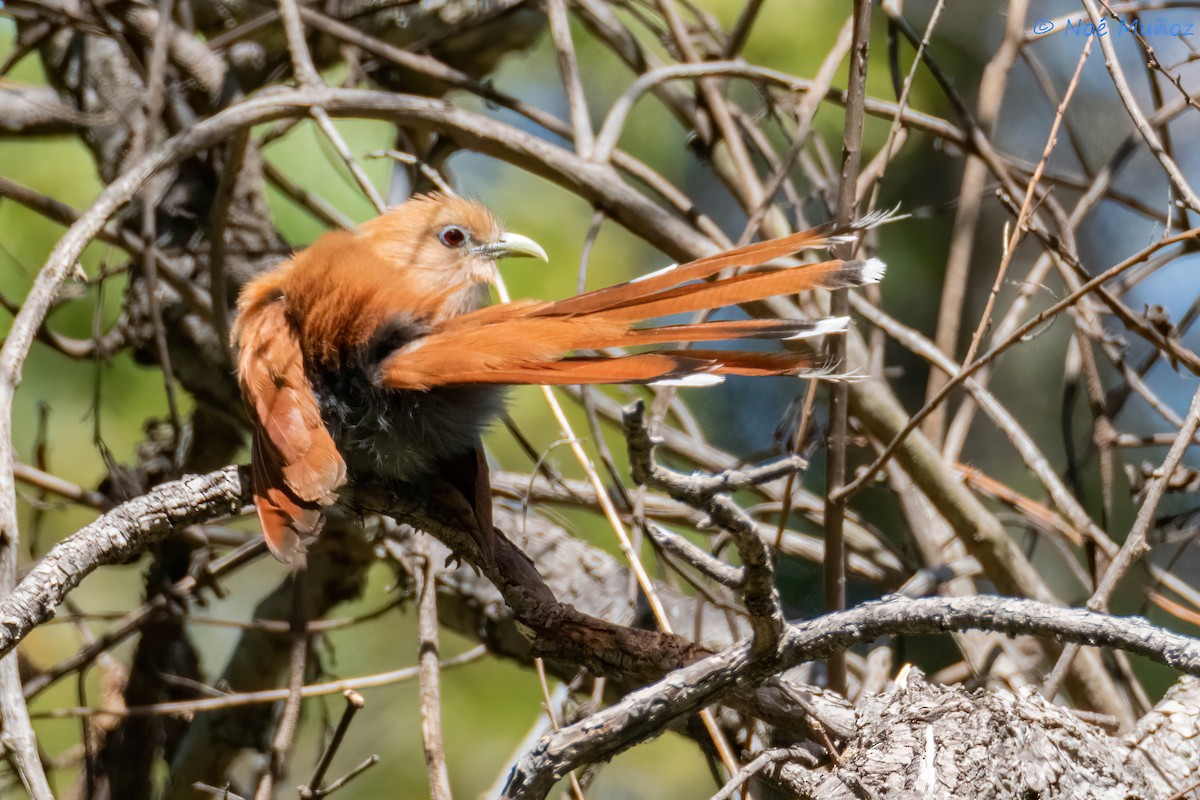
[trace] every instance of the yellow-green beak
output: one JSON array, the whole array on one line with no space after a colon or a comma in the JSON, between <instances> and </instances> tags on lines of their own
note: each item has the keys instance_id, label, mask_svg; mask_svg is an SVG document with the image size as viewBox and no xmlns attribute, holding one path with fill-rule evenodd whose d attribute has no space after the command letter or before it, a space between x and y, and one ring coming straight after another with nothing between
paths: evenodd
<instances>
[{"instance_id":1,"label":"yellow-green beak","mask_svg":"<svg viewBox=\"0 0 1200 800\"><path fill-rule=\"evenodd\" d=\"M477 248L476 252L494 260L503 258L524 257L535 258L548 263L548 257L544 249L536 242L528 237L513 233L505 233L496 241L484 244Z\"/></svg>"}]
</instances>

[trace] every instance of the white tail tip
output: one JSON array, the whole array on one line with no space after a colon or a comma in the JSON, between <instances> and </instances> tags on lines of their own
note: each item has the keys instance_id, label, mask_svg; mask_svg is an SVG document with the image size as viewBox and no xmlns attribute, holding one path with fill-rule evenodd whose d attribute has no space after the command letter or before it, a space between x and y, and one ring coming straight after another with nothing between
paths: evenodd
<instances>
[{"instance_id":1,"label":"white tail tip","mask_svg":"<svg viewBox=\"0 0 1200 800\"><path fill-rule=\"evenodd\" d=\"M897 221L909 218L912 215L899 213L900 205L899 202L896 206L889 210L879 209L851 223L851 228L858 230L866 230Z\"/></svg>"},{"instance_id":2,"label":"white tail tip","mask_svg":"<svg viewBox=\"0 0 1200 800\"><path fill-rule=\"evenodd\" d=\"M857 233L852 233L850 234L837 234L831 235L825 238L825 245L846 244L856 243L859 237Z\"/></svg>"},{"instance_id":3,"label":"white tail tip","mask_svg":"<svg viewBox=\"0 0 1200 800\"><path fill-rule=\"evenodd\" d=\"M862 269L862 279L864 284L877 283L881 281L885 275L887 267L885 263L877 258L870 258L864 262Z\"/></svg>"},{"instance_id":4,"label":"white tail tip","mask_svg":"<svg viewBox=\"0 0 1200 800\"><path fill-rule=\"evenodd\" d=\"M849 317L843 316L839 317L832 317L813 321L810 327L785 339L790 340L803 339L833 333L840 333L847 330L849 322Z\"/></svg>"},{"instance_id":5,"label":"white tail tip","mask_svg":"<svg viewBox=\"0 0 1200 800\"><path fill-rule=\"evenodd\" d=\"M724 382L724 376L718 374L706 373L699 373L678 378L665 379L651 382L651 386L659 386L693 388L706 387L720 384Z\"/></svg>"},{"instance_id":6,"label":"white tail tip","mask_svg":"<svg viewBox=\"0 0 1200 800\"><path fill-rule=\"evenodd\" d=\"M658 270L630 279L627 283L635 283L669 273L678 268L678 264L673 264Z\"/></svg>"}]
</instances>

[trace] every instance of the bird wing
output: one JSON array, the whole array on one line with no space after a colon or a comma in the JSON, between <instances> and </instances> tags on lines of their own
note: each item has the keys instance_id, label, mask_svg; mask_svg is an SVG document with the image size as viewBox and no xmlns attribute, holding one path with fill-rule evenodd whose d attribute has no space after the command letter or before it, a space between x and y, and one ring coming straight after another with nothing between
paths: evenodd
<instances>
[{"instance_id":1,"label":"bird wing","mask_svg":"<svg viewBox=\"0 0 1200 800\"><path fill-rule=\"evenodd\" d=\"M833 261L705 281L696 280L732 265L755 264L794 250L808 233L781 245L775 240L678 267L640 283L634 282L604 290L552 303L520 303L495 306L451 318L425 337L392 353L382 364L382 382L390 388L423 390L439 386L475 383L548 384L638 383L678 380L694 374L801 374L824 368L808 354L785 352L765 358L763 353L732 350L649 352L611 358L569 357L570 351L667 342L689 342L747 338L788 339L845 329L845 318L804 322L789 320L726 321L641 328L633 326L654 318L744 303L817 288L834 289L876 282L883 277L884 265L874 258L866 261Z\"/></svg>"},{"instance_id":2,"label":"bird wing","mask_svg":"<svg viewBox=\"0 0 1200 800\"><path fill-rule=\"evenodd\" d=\"M254 425L252 464L255 504L267 541L275 557L288 562L300 547L301 537L316 534L321 524L321 509L336 502L336 490L345 483L345 465L321 418L317 401L305 375L302 352L295 331L288 322L282 298L272 285L255 282L243 294L234 341L239 347L237 366L240 385Z\"/></svg>"}]
</instances>

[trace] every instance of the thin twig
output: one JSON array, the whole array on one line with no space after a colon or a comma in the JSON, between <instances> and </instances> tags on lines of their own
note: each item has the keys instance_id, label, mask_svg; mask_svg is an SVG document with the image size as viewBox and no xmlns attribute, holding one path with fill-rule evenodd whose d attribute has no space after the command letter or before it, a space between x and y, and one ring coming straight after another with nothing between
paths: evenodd
<instances>
[{"instance_id":1,"label":"thin twig","mask_svg":"<svg viewBox=\"0 0 1200 800\"><path fill-rule=\"evenodd\" d=\"M271 744L268 765L260 777L253 800L270 800L273 796L276 783L282 776L299 721L303 696L302 692L308 663L309 639L306 627L307 621L307 566L305 554L301 552L296 556L292 566L292 611L290 619L292 630L292 637L287 698L284 702Z\"/></svg>"},{"instance_id":2,"label":"thin twig","mask_svg":"<svg viewBox=\"0 0 1200 800\"><path fill-rule=\"evenodd\" d=\"M746 578L745 569L732 566L711 555L681 536L653 523L647 523L645 529L655 545L666 550L679 559L692 566L703 575L725 586L732 588L740 588L745 585Z\"/></svg>"},{"instance_id":3,"label":"thin twig","mask_svg":"<svg viewBox=\"0 0 1200 800\"><path fill-rule=\"evenodd\" d=\"M1149 483L1136 519L1120 550L1109 565L1087 604L1088 608L1097 611L1106 610L1110 599L1120 581L1132 566L1149 551L1148 534L1155 522L1158 506L1167 489L1171 478L1200 428L1200 390L1196 391L1192 399L1186 419L1162 464ZM1053 697L1078 651L1078 645L1068 645L1041 689L1044 697Z\"/></svg>"},{"instance_id":4,"label":"thin twig","mask_svg":"<svg viewBox=\"0 0 1200 800\"><path fill-rule=\"evenodd\" d=\"M421 736L429 783L431 800L452 800L441 722L440 673L438 633L436 578L437 567L431 555L428 541L425 535L417 532L413 546L419 559L418 612Z\"/></svg>"},{"instance_id":5,"label":"thin twig","mask_svg":"<svg viewBox=\"0 0 1200 800\"><path fill-rule=\"evenodd\" d=\"M742 50L763 4L764 0L747 0L737 21L727 40L722 56L727 59L734 57Z\"/></svg>"},{"instance_id":6,"label":"thin twig","mask_svg":"<svg viewBox=\"0 0 1200 800\"><path fill-rule=\"evenodd\" d=\"M580 76L579 67L570 31L566 0L546 0L546 10L552 40L556 51L562 85L565 87L576 149L582 158L591 160L594 138L587 101Z\"/></svg>"},{"instance_id":7,"label":"thin twig","mask_svg":"<svg viewBox=\"0 0 1200 800\"><path fill-rule=\"evenodd\" d=\"M350 230L355 227L353 220L319 195L302 187L294 181L283 171L275 166L265 158L262 165L265 179L320 222L333 229Z\"/></svg>"},{"instance_id":8,"label":"thin twig","mask_svg":"<svg viewBox=\"0 0 1200 800\"><path fill-rule=\"evenodd\" d=\"M307 88L324 87L323 83L314 65L305 40L302 19L295 0L278 0L280 17L283 23L294 73L300 86ZM388 208L381 195L353 156L348 145L334 124L327 111L319 105L314 105L309 111L318 128L334 148L360 189L380 215Z\"/></svg>"},{"instance_id":9,"label":"thin twig","mask_svg":"<svg viewBox=\"0 0 1200 800\"><path fill-rule=\"evenodd\" d=\"M210 291L213 301L213 320L218 339L223 348L230 345L229 301L226 278L224 258L226 249L226 235L231 209L249 141L249 129L242 129L235 134L228 146L222 175L210 214L209 231L209 257Z\"/></svg>"},{"instance_id":10,"label":"thin twig","mask_svg":"<svg viewBox=\"0 0 1200 800\"><path fill-rule=\"evenodd\" d=\"M736 180L730 187L744 208L752 208L762 202L763 190L752 160L732 118L722 85L718 79L703 76L699 81L700 92L722 138L716 147L717 154L721 152L720 144L724 143L731 165L731 171ZM699 54L672 0L653 0L665 21L683 62L691 64L698 64L704 61ZM782 231L777 231L775 235L782 235Z\"/></svg>"},{"instance_id":11,"label":"thin twig","mask_svg":"<svg viewBox=\"0 0 1200 800\"><path fill-rule=\"evenodd\" d=\"M372 755L341 777L332 782L321 792L320 797L327 797L339 790L368 769L381 762L380 755Z\"/></svg>"},{"instance_id":12,"label":"thin twig","mask_svg":"<svg viewBox=\"0 0 1200 800\"><path fill-rule=\"evenodd\" d=\"M131 716L184 716L251 705L274 703L287 700L291 693L289 688L230 694L193 700L173 701L144 706L88 708L63 708L37 713L38 718L70 718L95 716L121 718ZM366 676L303 686L300 695L305 699L407 682L418 679L419 667L409 667ZM440 662L442 670L477 662L488 653L482 645Z\"/></svg>"},{"instance_id":13,"label":"thin twig","mask_svg":"<svg viewBox=\"0 0 1200 800\"><path fill-rule=\"evenodd\" d=\"M964 365L974 359L986 330L990 325L992 312L996 298L1004 282L1008 267L1013 259L1033 207L1039 181L1047 163L1057 144L1057 135L1068 106L1080 81L1081 75L1095 37L1087 37L1073 74L1064 93L1062 100L1056 110L1041 156L1032 176L1027 184L1024 197L1014 225L1003 250L1001 261L997 269L996 277L986 303L978 325L963 360Z\"/></svg>"},{"instance_id":14,"label":"thin twig","mask_svg":"<svg viewBox=\"0 0 1200 800\"><path fill-rule=\"evenodd\" d=\"M556 705L551 696L543 658L534 658L534 665L542 695L545 712L549 721L551 731L561 727L555 707ZM576 775L576 771L572 770L568 776L570 781L575 800L585 800L582 787ZM565 699L569 694L569 687L565 687L561 696Z\"/></svg>"},{"instance_id":15,"label":"thin twig","mask_svg":"<svg viewBox=\"0 0 1200 800\"><path fill-rule=\"evenodd\" d=\"M957 348L960 326L964 315L967 281L982 205L986 166L982 159L972 154L966 154L958 195L958 203L952 228L937 322L935 341L939 350L952 358ZM1004 36L994 55L985 67L980 81L977 114L979 125L992 134L1010 73L1021 50L1028 0L1009 0L1005 14ZM936 444L942 440L944 410L940 407L929 416L922 428L927 437ZM946 379L940 372L931 372L926 391L927 402Z\"/></svg>"},{"instance_id":16,"label":"thin twig","mask_svg":"<svg viewBox=\"0 0 1200 800\"><path fill-rule=\"evenodd\" d=\"M901 123L901 116L904 109L908 107L910 93L918 68L922 61L945 6L945 0L937 0L926 26L909 69L905 77L897 103L897 113L891 124L883 147L879 155L878 169L882 180L882 174L903 142L904 129ZM898 14L897 4L889 1L881 3L881 10L894 19ZM871 199L865 206L867 212L875 208L881 181L875 181Z\"/></svg>"},{"instance_id":17,"label":"thin twig","mask_svg":"<svg viewBox=\"0 0 1200 800\"><path fill-rule=\"evenodd\" d=\"M353 690L346 690L343 694L346 701L345 708L333 735L321 755L311 777L306 784L299 789L299 794L302 800L313 800L329 793L321 787L325 775L344 738L347 731L357 712L363 708L365 701L359 693Z\"/></svg>"},{"instance_id":18,"label":"thin twig","mask_svg":"<svg viewBox=\"0 0 1200 800\"><path fill-rule=\"evenodd\" d=\"M739 788L764 769L778 762L786 760L812 760L812 755L806 750L798 746L792 747L775 748L763 751L750 761L719 791L710 798L710 800L731 800Z\"/></svg>"},{"instance_id":19,"label":"thin twig","mask_svg":"<svg viewBox=\"0 0 1200 800\"><path fill-rule=\"evenodd\" d=\"M824 524L825 544L823 575L824 606L827 611L842 610L846 603L846 561L844 531L846 500L840 493L845 482L848 442L849 391L846 382L836 382L829 392L829 427L826 451L826 503ZM856 0L854 7L854 27L850 58L847 102L842 144L843 148L835 220L837 225L846 226L854 219L858 205L856 193L861 154L872 4L869 0ZM838 652L828 663L830 689L846 695L848 681L844 656ZM849 314L849 290L841 289L831 293L830 314L836 317ZM845 336L833 337L828 347L833 364L845 362L848 346ZM846 259L853 257L854 245L840 245L835 254Z\"/></svg>"},{"instance_id":20,"label":"thin twig","mask_svg":"<svg viewBox=\"0 0 1200 800\"><path fill-rule=\"evenodd\" d=\"M720 484L700 476L684 477L655 464L653 440L645 424L643 404L639 401L625 411L625 427L632 472L636 482L662 489L675 499L703 510L712 517L713 521L731 534L744 567L743 598L754 634L754 652L771 652L775 647L785 624L775 579L772 554L753 524L737 506L724 497L718 495Z\"/></svg>"},{"instance_id":21,"label":"thin twig","mask_svg":"<svg viewBox=\"0 0 1200 800\"><path fill-rule=\"evenodd\" d=\"M784 184L793 165L805 147L811 134L814 117L851 45L853 28L853 16L850 16L842 27L834 44L822 62L813 80L813 85L804 93L795 109L796 129L792 134L788 149L765 184L762 201L750 213L738 241L739 245L748 244L764 218L776 194Z\"/></svg>"}]
</instances>

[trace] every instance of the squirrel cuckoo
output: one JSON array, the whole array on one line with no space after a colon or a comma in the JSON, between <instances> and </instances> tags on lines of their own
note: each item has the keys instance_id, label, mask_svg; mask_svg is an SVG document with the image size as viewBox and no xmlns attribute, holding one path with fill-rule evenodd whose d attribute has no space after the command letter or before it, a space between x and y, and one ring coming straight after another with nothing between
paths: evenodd
<instances>
[{"instance_id":1,"label":"squirrel cuckoo","mask_svg":"<svg viewBox=\"0 0 1200 800\"><path fill-rule=\"evenodd\" d=\"M512 257L548 258L540 246L526 237L506 232L483 206L454 196L419 196L350 231L330 232L277 268L248 283L241 294L231 339L238 350L237 373L254 428L252 459L255 504L270 550L287 562L321 526L323 510L335 503L340 486L365 475L406 482L434 479L467 501L484 557L490 557L494 533L489 479L480 441L481 430L501 411L504 384L672 383L694 386L718 382L726 375L805 375L821 371L812 354L711 349L671 349L670 344L745 339L788 340L845 330L847 318L816 320L762 319L645 326L645 321L818 288L845 288L880 281L885 270L881 261L830 261L706 280L729 268L758 266L805 249L847 241L883 218L875 216L841 228L827 226L673 266L627 282L553 302L523 300L485 307L488 286L496 280L496 259ZM571 352L650 345L649 351L608 357Z\"/></svg>"}]
</instances>

